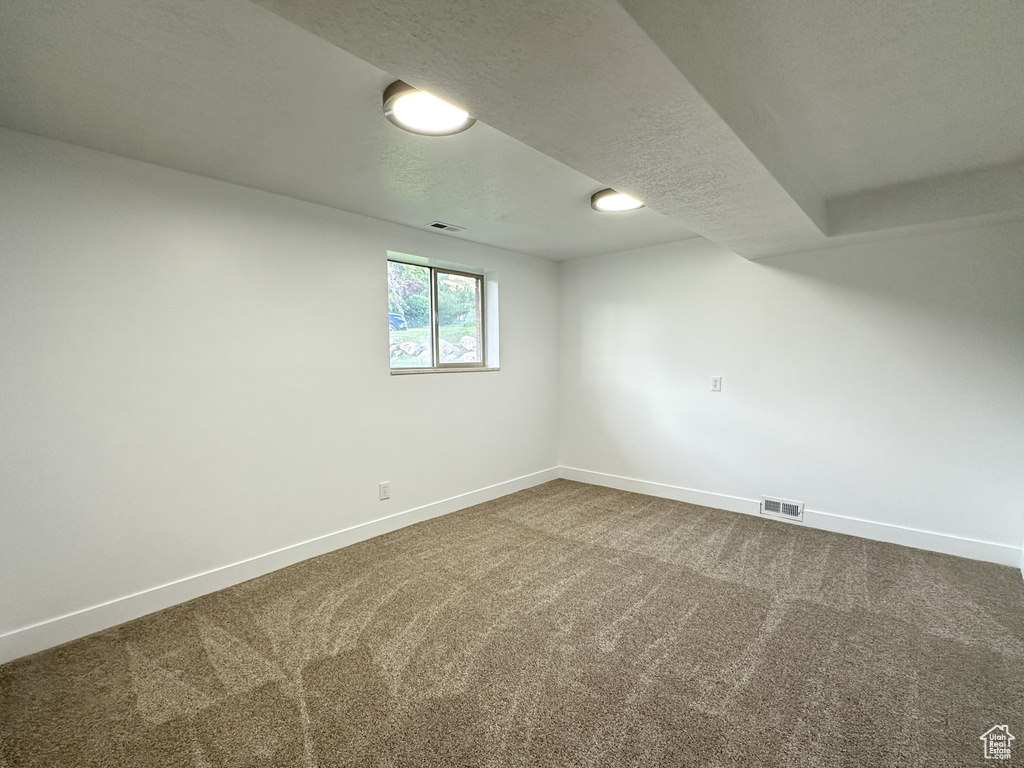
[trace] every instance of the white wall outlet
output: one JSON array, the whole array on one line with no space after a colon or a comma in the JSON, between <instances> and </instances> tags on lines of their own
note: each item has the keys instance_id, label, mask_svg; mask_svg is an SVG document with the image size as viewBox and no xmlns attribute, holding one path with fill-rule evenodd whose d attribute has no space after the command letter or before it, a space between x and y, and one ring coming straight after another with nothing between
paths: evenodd
<instances>
[{"instance_id":1,"label":"white wall outlet","mask_svg":"<svg viewBox=\"0 0 1024 768\"><path fill-rule=\"evenodd\" d=\"M390 481L384 481L379 484L379 498L381 501L390 499Z\"/></svg>"},{"instance_id":2,"label":"white wall outlet","mask_svg":"<svg viewBox=\"0 0 1024 768\"><path fill-rule=\"evenodd\" d=\"M722 376L715 376L711 378L711 384L710 388L712 392L722 392Z\"/></svg>"}]
</instances>

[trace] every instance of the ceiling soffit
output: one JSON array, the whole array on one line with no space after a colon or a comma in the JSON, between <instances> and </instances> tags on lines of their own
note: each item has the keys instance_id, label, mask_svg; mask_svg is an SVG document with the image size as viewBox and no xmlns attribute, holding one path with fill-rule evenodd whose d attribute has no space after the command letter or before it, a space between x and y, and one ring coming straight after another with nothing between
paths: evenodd
<instances>
[{"instance_id":1,"label":"ceiling soffit","mask_svg":"<svg viewBox=\"0 0 1024 768\"><path fill-rule=\"evenodd\" d=\"M784 243L817 243L824 240L825 204L811 184L794 173L772 172L731 129L651 39L615 0L550 3L537 0L454 0L437 5L408 0L332 0L254 0L270 10L380 68L459 105L470 105L475 118L588 176L644 200L652 210L677 219L696 232L749 258L766 254ZM763 146L779 146L770 137ZM778 180L785 177L792 193Z\"/></svg>"},{"instance_id":2,"label":"ceiling soffit","mask_svg":"<svg viewBox=\"0 0 1024 768\"><path fill-rule=\"evenodd\" d=\"M703 236L749 258L843 242L880 231L917 228L926 223L1024 217L1014 164L984 169L969 169L848 193L829 181L828 152L817 151L834 137L813 137L797 131L799 110L786 110L784 95L793 71L815 72L816 62L800 59L799 45L778 46L804 31L818 41L814 50L890 30L889 37L900 30L899 12L862 15L855 28L829 26L830 13L798 0L772 4L708 3L701 0L585 0L554 4L532 0L453 0L440 5L404 0L253 0L260 5L381 68L472 109L479 119L578 171L645 200L653 210L678 219ZM884 49L904 59L888 62L891 70L908 69L925 44L912 29L901 32L910 42ZM966 39L948 53L967 62L979 46ZM878 69L879 62L859 61L851 48L848 65ZM902 90L910 92L923 76L919 65ZM890 164L879 163L869 172L884 180ZM999 50L987 54L999 62L1009 54ZM850 131L867 131L871 116Z\"/></svg>"},{"instance_id":3,"label":"ceiling soffit","mask_svg":"<svg viewBox=\"0 0 1024 768\"><path fill-rule=\"evenodd\" d=\"M819 0L775 0L771 3L709 2L702 0L621 0L622 6L802 207L824 198L825 216L815 218L834 244L890 230L919 231L923 225L958 222L967 224L1024 217L1024 192L1021 185L1024 154L1024 121L1020 121L1024 78L1024 12L1012 1L964 5L960 0L906 0L892 5L824 3ZM789 249L813 248L813 243L761 243L762 254L782 245Z\"/></svg>"}]
</instances>

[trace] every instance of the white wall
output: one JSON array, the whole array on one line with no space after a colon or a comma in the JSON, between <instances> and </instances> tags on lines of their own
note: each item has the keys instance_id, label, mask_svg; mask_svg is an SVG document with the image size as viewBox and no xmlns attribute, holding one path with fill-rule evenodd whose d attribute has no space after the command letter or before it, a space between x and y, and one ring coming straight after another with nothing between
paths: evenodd
<instances>
[{"instance_id":1,"label":"white wall","mask_svg":"<svg viewBox=\"0 0 1024 768\"><path fill-rule=\"evenodd\" d=\"M359 524L554 468L556 454L557 264L0 129L0 646L0 661L190 596L190 589L169 589L149 600L47 633L18 630ZM386 250L390 249L497 271L500 284L501 371L417 376L389 376L386 325ZM281 558L194 587L201 592L285 563ZM377 482L390 480L392 500L377 501Z\"/></svg>"},{"instance_id":2,"label":"white wall","mask_svg":"<svg viewBox=\"0 0 1024 768\"><path fill-rule=\"evenodd\" d=\"M852 246L749 263L701 239L563 264L560 462L568 476L753 512L762 493L806 502L813 525L1017 565L1024 528L1024 223ZM712 374L725 377L721 394L708 391Z\"/></svg>"}]
</instances>

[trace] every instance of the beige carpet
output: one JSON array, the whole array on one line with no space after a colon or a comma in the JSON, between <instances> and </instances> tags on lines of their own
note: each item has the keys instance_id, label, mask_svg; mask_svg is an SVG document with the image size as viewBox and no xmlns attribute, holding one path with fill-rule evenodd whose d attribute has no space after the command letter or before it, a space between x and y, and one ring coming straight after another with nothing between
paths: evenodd
<instances>
[{"instance_id":1,"label":"beige carpet","mask_svg":"<svg viewBox=\"0 0 1024 768\"><path fill-rule=\"evenodd\" d=\"M0 668L0 766L117 766L266 766L610 766L916 766L986 766L980 734L1002 723L1018 738L1010 765L1024 765L1024 586L1017 570L565 481L554 482L356 545Z\"/></svg>"}]
</instances>

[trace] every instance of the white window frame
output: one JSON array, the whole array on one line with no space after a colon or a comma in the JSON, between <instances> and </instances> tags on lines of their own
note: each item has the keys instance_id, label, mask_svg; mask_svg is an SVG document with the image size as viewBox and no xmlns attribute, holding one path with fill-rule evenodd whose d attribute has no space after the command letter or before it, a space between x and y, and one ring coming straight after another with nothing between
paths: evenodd
<instances>
[{"instance_id":1,"label":"white window frame","mask_svg":"<svg viewBox=\"0 0 1024 768\"><path fill-rule=\"evenodd\" d=\"M397 262L427 268L429 272L430 315L432 343L432 366L397 368L389 366L391 375L405 375L489 371L500 371L498 335L498 280L496 272L435 259L388 251L387 262ZM481 325L482 356L480 362L467 363L459 361L441 364L439 350L440 335L438 319L436 271L469 277L480 280L480 292L478 306L478 314Z\"/></svg>"}]
</instances>

